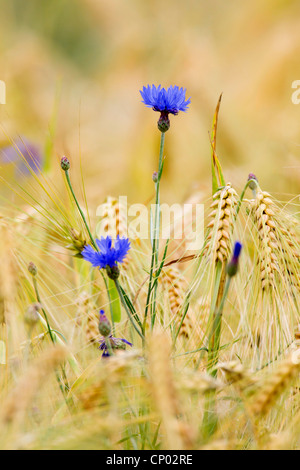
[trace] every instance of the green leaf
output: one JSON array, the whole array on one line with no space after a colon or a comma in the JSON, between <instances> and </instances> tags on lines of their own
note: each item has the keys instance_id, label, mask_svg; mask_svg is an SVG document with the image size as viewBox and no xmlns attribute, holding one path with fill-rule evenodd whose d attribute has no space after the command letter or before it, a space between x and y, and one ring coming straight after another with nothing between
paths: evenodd
<instances>
[{"instance_id":1,"label":"green leaf","mask_svg":"<svg viewBox=\"0 0 300 470\"><path fill-rule=\"evenodd\" d=\"M120 289L124 298L124 300L126 303L129 309L132 314L132 315L142 330L142 324L140 320L132 303L126 293L122 287L121 285L120 288Z\"/></svg>"},{"instance_id":2,"label":"green leaf","mask_svg":"<svg viewBox=\"0 0 300 470\"><path fill-rule=\"evenodd\" d=\"M114 323L117 323L121 321L121 304L118 292L114 282L112 279L108 278L107 285L108 283L108 288L110 300L111 312L112 318Z\"/></svg>"},{"instance_id":3,"label":"green leaf","mask_svg":"<svg viewBox=\"0 0 300 470\"><path fill-rule=\"evenodd\" d=\"M211 155L212 161L212 187L213 195L217 191L220 186L225 186L225 181L220 163L218 158L216 154L216 143L217 133L218 119L220 107L222 96L221 94L218 101L213 120L211 138L210 137L211 142L212 156Z\"/></svg>"},{"instance_id":4,"label":"green leaf","mask_svg":"<svg viewBox=\"0 0 300 470\"><path fill-rule=\"evenodd\" d=\"M215 194L217 191L219 186L216 174L215 166L214 165L214 161L212 157L212 194Z\"/></svg>"}]
</instances>

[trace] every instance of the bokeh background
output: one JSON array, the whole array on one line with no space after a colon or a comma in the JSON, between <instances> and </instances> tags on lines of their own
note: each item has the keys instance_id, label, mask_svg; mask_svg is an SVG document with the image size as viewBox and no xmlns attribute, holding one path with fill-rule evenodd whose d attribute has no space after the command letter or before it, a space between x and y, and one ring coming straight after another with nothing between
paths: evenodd
<instances>
[{"instance_id":1,"label":"bokeh background","mask_svg":"<svg viewBox=\"0 0 300 470\"><path fill-rule=\"evenodd\" d=\"M210 145L208 135L219 94L223 93L218 132L217 149L227 180L242 189L250 171L256 174L263 188L284 199L300 192L300 106L292 103L292 82L300 78L300 0L186 0L25 0L0 0L0 79L7 83L7 104L0 106L0 145L5 146L9 140L24 136L51 156L50 173L55 174L61 154L70 156L73 168L72 176L76 186L81 184L80 155L88 200L95 207L108 195L128 195L130 202L147 202L153 195L152 173L157 169L159 138L156 122L159 116L141 104L139 89L148 83L184 86L191 101L190 110L173 117L166 141L166 162L162 189L164 200L170 203L182 202L195 192L205 193L210 191ZM1 174L9 178L9 165L1 165Z\"/></svg>"}]
</instances>

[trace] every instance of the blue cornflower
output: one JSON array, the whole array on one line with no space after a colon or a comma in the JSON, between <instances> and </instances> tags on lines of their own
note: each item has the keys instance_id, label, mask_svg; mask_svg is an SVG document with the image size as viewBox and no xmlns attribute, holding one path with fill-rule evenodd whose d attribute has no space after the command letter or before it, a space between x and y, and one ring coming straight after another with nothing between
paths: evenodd
<instances>
[{"instance_id":1,"label":"blue cornflower","mask_svg":"<svg viewBox=\"0 0 300 470\"><path fill-rule=\"evenodd\" d=\"M154 85L151 86L149 85L146 87L144 86L140 93L143 99L143 103L148 107L151 107L154 111L171 113L172 114L177 115L179 111L186 111L190 103L191 99L185 100L186 90L177 86L170 86L167 90L160 85L157 87Z\"/></svg>"},{"instance_id":2,"label":"blue cornflower","mask_svg":"<svg viewBox=\"0 0 300 470\"><path fill-rule=\"evenodd\" d=\"M233 257L235 260L238 260L241 252L242 246L242 245L239 241L235 242L234 248Z\"/></svg>"},{"instance_id":3,"label":"blue cornflower","mask_svg":"<svg viewBox=\"0 0 300 470\"><path fill-rule=\"evenodd\" d=\"M230 277L234 276L237 272L238 269L239 259L241 252L242 248L242 244L238 241L236 242L235 243L233 253L231 260L228 264L227 267L227 273L229 277Z\"/></svg>"},{"instance_id":4,"label":"blue cornflower","mask_svg":"<svg viewBox=\"0 0 300 470\"><path fill-rule=\"evenodd\" d=\"M120 338L116 338L111 335L101 340L99 348L103 352L102 357L108 357L110 356L109 349L107 343L109 341L110 348L113 350L117 350L120 349L125 350L126 348L126 344L132 347L134 345L128 341L124 339Z\"/></svg>"},{"instance_id":5,"label":"blue cornflower","mask_svg":"<svg viewBox=\"0 0 300 470\"><path fill-rule=\"evenodd\" d=\"M158 122L158 127L161 132L165 132L170 128L169 114L177 115L180 110L184 112L187 110L191 100L190 98L186 100L186 89L180 88L177 86L170 86L167 90L160 85L157 87L154 85L145 87L140 92L143 99L142 101L147 107L151 107L153 110L162 113Z\"/></svg>"},{"instance_id":6,"label":"blue cornflower","mask_svg":"<svg viewBox=\"0 0 300 470\"><path fill-rule=\"evenodd\" d=\"M41 153L39 148L34 144L23 137L18 140L12 145L5 147L0 150L0 160L4 163L15 163L16 167L16 176L18 172L24 175L30 175L30 169L36 173L37 173L41 170L43 161L43 157Z\"/></svg>"},{"instance_id":7,"label":"blue cornflower","mask_svg":"<svg viewBox=\"0 0 300 470\"><path fill-rule=\"evenodd\" d=\"M111 333L111 326L109 321L105 314L104 310L100 310L99 327L99 331L103 338L100 342L99 349L103 351L102 357L106 357L110 356L113 350L126 349L126 344L132 347L132 343L131 343L124 339L118 338L113 337Z\"/></svg>"},{"instance_id":8,"label":"blue cornflower","mask_svg":"<svg viewBox=\"0 0 300 470\"><path fill-rule=\"evenodd\" d=\"M93 267L99 267L99 269L106 269L108 274L109 275L113 273L118 276L118 270L117 263L122 263L124 260L130 248L130 243L129 239L124 237L120 238L118 234L113 248L112 244L112 240L111 236L101 237L102 240L96 239L96 243L100 251L97 251L90 246L86 246L81 253L83 258L91 263Z\"/></svg>"}]
</instances>

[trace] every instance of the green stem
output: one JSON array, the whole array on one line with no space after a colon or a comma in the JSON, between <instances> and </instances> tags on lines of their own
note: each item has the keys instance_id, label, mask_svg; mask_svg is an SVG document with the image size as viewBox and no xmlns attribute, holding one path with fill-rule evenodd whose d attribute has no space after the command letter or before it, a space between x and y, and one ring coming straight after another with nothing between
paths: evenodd
<instances>
[{"instance_id":1,"label":"green stem","mask_svg":"<svg viewBox=\"0 0 300 470\"><path fill-rule=\"evenodd\" d=\"M144 342L144 337L143 333L139 330L132 317L132 315L124 298L122 290L118 281L119 280L114 280L116 288L118 292L121 302L123 305L130 321L132 325L136 331L142 339Z\"/></svg>"},{"instance_id":2,"label":"green stem","mask_svg":"<svg viewBox=\"0 0 300 470\"><path fill-rule=\"evenodd\" d=\"M113 337L115 334L115 326L113 312L111 300L111 298L110 294L107 279L101 269L100 272L102 276L103 280L105 284L108 297L110 307L111 321L112 325L112 329Z\"/></svg>"},{"instance_id":3,"label":"green stem","mask_svg":"<svg viewBox=\"0 0 300 470\"><path fill-rule=\"evenodd\" d=\"M69 173L67 169L65 172L67 182L72 195L78 209L86 228L90 238L91 242L96 250L99 251L99 250L96 244L92 235L85 217L83 212L78 202L71 183Z\"/></svg>"},{"instance_id":4,"label":"green stem","mask_svg":"<svg viewBox=\"0 0 300 470\"><path fill-rule=\"evenodd\" d=\"M165 133L161 133L160 149L159 158L159 165L158 170L157 181L155 184L156 197L155 198L155 211L154 224L153 235L152 248L151 263L148 290L145 310L144 323L145 326L146 321L150 304L150 300L153 295L154 302L152 310L151 326L153 328L155 320L155 313L156 295L157 287L156 285L152 295L152 287L153 275L158 265L159 243L160 221L160 181L162 176L163 164L163 154L165 137Z\"/></svg>"},{"instance_id":5,"label":"green stem","mask_svg":"<svg viewBox=\"0 0 300 470\"><path fill-rule=\"evenodd\" d=\"M97 245L91 232L88 224L81 208L79 204L72 186L68 170L66 170L65 173L67 182L72 195L78 209L83 221L89 235L91 242L95 249L95 250L99 252L99 249ZM111 316L113 325L113 332L114 330L113 314L112 311L110 295L106 279L102 272L101 273L104 280L110 305ZM121 298L120 291L119 292L118 290L121 301L123 304L125 308L127 313L127 307L126 303L123 298L123 294Z\"/></svg>"},{"instance_id":6,"label":"green stem","mask_svg":"<svg viewBox=\"0 0 300 470\"><path fill-rule=\"evenodd\" d=\"M217 305L213 317L213 322L211 332L209 339L208 358L208 364L207 371L212 377L216 378L217 374L217 366L220 348L221 331L222 323L222 316L225 303L228 294L231 278L232 277L228 277L225 286L222 298L218 307ZM206 394L205 407L202 426L204 437L207 438L213 435L217 428L218 422L218 417L216 411L216 390L211 390Z\"/></svg>"},{"instance_id":7,"label":"green stem","mask_svg":"<svg viewBox=\"0 0 300 470\"><path fill-rule=\"evenodd\" d=\"M69 364L76 376L79 376L82 372L79 365L77 361L73 355L70 355L68 359ZM58 336L62 334L58 332L56 334L55 330L51 329L53 338L54 338L55 342L57 342L62 345L65 345L65 342L60 338L62 337ZM42 324L48 329L47 324L44 318L39 314L39 317Z\"/></svg>"},{"instance_id":8,"label":"green stem","mask_svg":"<svg viewBox=\"0 0 300 470\"><path fill-rule=\"evenodd\" d=\"M105 339L105 343L110 356L113 356L114 354L111 344L109 336L104 338Z\"/></svg>"},{"instance_id":9,"label":"green stem","mask_svg":"<svg viewBox=\"0 0 300 470\"><path fill-rule=\"evenodd\" d=\"M221 330L222 322L222 316L225 303L228 294L231 278L232 277L228 277L226 282L224 291L223 296L219 305L214 313L213 317L213 321L212 328L209 340L208 357L208 373L214 377L216 377L217 373L216 364L217 366L220 347Z\"/></svg>"},{"instance_id":10,"label":"green stem","mask_svg":"<svg viewBox=\"0 0 300 470\"><path fill-rule=\"evenodd\" d=\"M250 179L252 180L248 180L242 192L239 200L237 206L236 210L235 219L237 218L242 202L244 198L245 193L250 184L251 183L255 183L258 187L258 184L256 180L254 179Z\"/></svg>"},{"instance_id":11,"label":"green stem","mask_svg":"<svg viewBox=\"0 0 300 470\"><path fill-rule=\"evenodd\" d=\"M41 307L46 323L47 327L52 343L55 344L56 342L51 328L49 322L47 315L43 307ZM33 277L33 283L36 296L38 302L42 305L42 302L40 297L38 288L37 283L37 281L36 277Z\"/></svg>"}]
</instances>

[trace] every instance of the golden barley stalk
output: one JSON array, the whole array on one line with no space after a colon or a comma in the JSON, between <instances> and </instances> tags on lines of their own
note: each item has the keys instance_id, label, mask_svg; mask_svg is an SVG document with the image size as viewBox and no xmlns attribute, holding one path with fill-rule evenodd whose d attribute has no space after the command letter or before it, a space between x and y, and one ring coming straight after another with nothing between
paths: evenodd
<instances>
[{"instance_id":1,"label":"golden barley stalk","mask_svg":"<svg viewBox=\"0 0 300 470\"><path fill-rule=\"evenodd\" d=\"M216 262L217 261L226 262L231 252L232 246L232 234L235 218L237 199L237 192L231 187L231 183L228 183L225 187L216 192L213 197L213 202L211 206L212 211L209 215L210 221L207 227L209 229L208 240L204 250L204 253L211 251Z\"/></svg>"},{"instance_id":2,"label":"golden barley stalk","mask_svg":"<svg viewBox=\"0 0 300 470\"><path fill-rule=\"evenodd\" d=\"M280 230L282 235L281 240L281 248L284 267L286 273L288 278L288 282L298 290L298 293L300 290L300 272L299 268L300 250L299 252L300 242L299 234L297 231L298 221L289 217L285 217L284 221L280 221Z\"/></svg>"},{"instance_id":3,"label":"golden barley stalk","mask_svg":"<svg viewBox=\"0 0 300 470\"><path fill-rule=\"evenodd\" d=\"M97 236L111 236L113 239L117 236L124 237L122 236L128 237L127 216L127 208L117 199L113 197L108 196L103 204L99 207L99 213L101 213L101 220L97 228ZM130 254L128 254L122 265L125 269L129 266L130 262Z\"/></svg>"},{"instance_id":4,"label":"golden barley stalk","mask_svg":"<svg viewBox=\"0 0 300 470\"><path fill-rule=\"evenodd\" d=\"M187 284L182 274L178 269L174 267L169 268L164 270L161 277L163 287L167 294L172 317L174 319L176 328L178 328L180 324L182 315L182 308L184 297L187 288ZM189 339L193 325L190 317L188 312L183 321L179 332L179 336L183 336Z\"/></svg>"},{"instance_id":5,"label":"golden barley stalk","mask_svg":"<svg viewBox=\"0 0 300 470\"><path fill-rule=\"evenodd\" d=\"M263 289L274 286L275 273L279 271L277 253L279 248L278 241L278 226L274 220L275 212L275 206L269 194L262 191L258 188L256 197L257 198L251 201L251 214L255 227L257 228L259 240L258 255L258 259L260 271L261 284Z\"/></svg>"},{"instance_id":6,"label":"golden barley stalk","mask_svg":"<svg viewBox=\"0 0 300 470\"><path fill-rule=\"evenodd\" d=\"M300 349L297 349L284 361L280 364L275 372L271 374L263 385L261 390L254 395L250 409L254 415L262 415L268 412L273 404L286 389L292 380L299 371L300 369Z\"/></svg>"},{"instance_id":7,"label":"golden barley stalk","mask_svg":"<svg viewBox=\"0 0 300 470\"><path fill-rule=\"evenodd\" d=\"M100 335L98 328L98 313L94 304L91 302L90 297L87 292L82 292L78 297L76 301L78 308L76 319L76 325L81 328L82 328L85 334L86 340L89 343L95 343L99 342Z\"/></svg>"}]
</instances>

